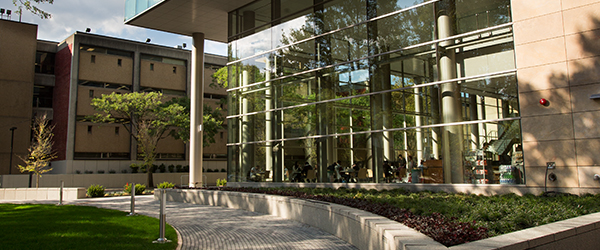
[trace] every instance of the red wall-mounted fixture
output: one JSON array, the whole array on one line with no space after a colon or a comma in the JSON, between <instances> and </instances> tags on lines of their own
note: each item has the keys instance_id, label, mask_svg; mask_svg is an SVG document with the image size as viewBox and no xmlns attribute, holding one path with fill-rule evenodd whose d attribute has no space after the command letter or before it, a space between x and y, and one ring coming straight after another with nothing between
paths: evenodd
<instances>
[{"instance_id":1,"label":"red wall-mounted fixture","mask_svg":"<svg viewBox=\"0 0 600 250\"><path fill-rule=\"evenodd\" d=\"M547 106L549 105L549 101L547 99L541 98L539 101L539 103L543 106Z\"/></svg>"}]
</instances>

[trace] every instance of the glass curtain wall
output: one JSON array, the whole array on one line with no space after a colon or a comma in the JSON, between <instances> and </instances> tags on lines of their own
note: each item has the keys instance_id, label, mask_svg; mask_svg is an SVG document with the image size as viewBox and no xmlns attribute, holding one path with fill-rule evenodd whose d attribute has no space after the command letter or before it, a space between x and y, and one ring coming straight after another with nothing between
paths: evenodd
<instances>
[{"instance_id":1,"label":"glass curtain wall","mask_svg":"<svg viewBox=\"0 0 600 250\"><path fill-rule=\"evenodd\" d=\"M524 184L520 123L510 5L510 0L435 0L429 1L397 0L294 1L290 0L261 0L229 13L229 34L228 145L229 181L300 181L462 183L491 184Z\"/></svg>"}]
</instances>

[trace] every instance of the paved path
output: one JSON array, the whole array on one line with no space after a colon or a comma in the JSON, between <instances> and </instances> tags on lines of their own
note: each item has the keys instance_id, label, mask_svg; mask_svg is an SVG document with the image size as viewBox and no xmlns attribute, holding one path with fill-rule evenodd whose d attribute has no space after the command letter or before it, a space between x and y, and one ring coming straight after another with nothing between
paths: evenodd
<instances>
[{"instance_id":1,"label":"paved path","mask_svg":"<svg viewBox=\"0 0 600 250\"><path fill-rule=\"evenodd\" d=\"M175 202L167 202L167 223L174 227L178 232L180 245L178 249L299 249L357 249L353 246L334 236L319 229L301 223L280 218L275 216L228 208ZM113 197L111 198L101 198L73 200L63 202L66 204L87 205L130 212L130 197ZM153 196L136 196L136 213L158 218L159 212L159 202L154 200ZM56 201L0 201L4 203L59 203Z\"/></svg>"}]
</instances>

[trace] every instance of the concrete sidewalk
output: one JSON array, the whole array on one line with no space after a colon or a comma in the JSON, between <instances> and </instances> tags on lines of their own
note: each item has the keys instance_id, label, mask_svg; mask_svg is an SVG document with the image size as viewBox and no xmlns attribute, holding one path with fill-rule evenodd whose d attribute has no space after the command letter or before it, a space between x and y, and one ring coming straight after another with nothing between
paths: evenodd
<instances>
[{"instance_id":1,"label":"concrete sidewalk","mask_svg":"<svg viewBox=\"0 0 600 250\"><path fill-rule=\"evenodd\" d=\"M172 202L167 202L167 222L177 230L179 237L179 249L313 249L356 249L354 246L338 238L319 229L296 222L269 215L260 214L242 210L211 206ZM73 200L62 202L65 204L84 205L110 209L114 209L130 212L130 197L111 197L109 198L98 198ZM152 195L136 196L136 213L158 218L159 212L159 201L155 200ZM41 201L18 201L2 200L1 203L26 203L57 204L58 201L47 200Z\"/></svg>"}]
</instances>

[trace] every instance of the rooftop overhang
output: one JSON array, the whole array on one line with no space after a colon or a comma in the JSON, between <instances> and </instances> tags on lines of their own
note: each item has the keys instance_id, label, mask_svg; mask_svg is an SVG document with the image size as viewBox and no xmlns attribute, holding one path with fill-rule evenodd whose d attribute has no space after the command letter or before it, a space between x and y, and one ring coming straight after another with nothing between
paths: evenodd
<instances>
[{"instance_id":1,"label":"rooftop overhang","mask_svg":"<svg viewBox=\"0 0 600 250\"><path fill-rule=\"evenodd\" d=\"M222 42L227 42L228 30L228 13L255 0L164 0L129 19L125 23L130 25L189 36L195 33L203 33L206 39Z\"/></svg>"}]
</instances>

